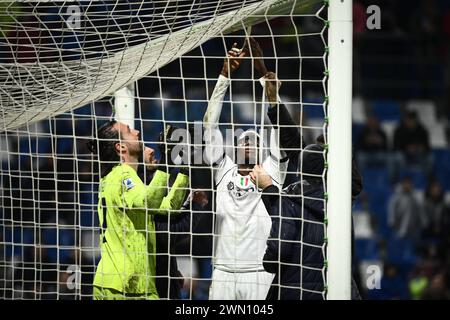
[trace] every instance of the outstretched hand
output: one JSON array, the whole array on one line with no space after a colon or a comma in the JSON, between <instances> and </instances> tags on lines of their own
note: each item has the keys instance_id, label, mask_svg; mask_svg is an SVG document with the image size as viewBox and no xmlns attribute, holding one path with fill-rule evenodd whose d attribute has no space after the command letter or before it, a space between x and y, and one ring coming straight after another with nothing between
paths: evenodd
<instances>
[{"instance_id":1,"label":"outstretched hand","mask_svg":"<svg viewBox=\"0 0 450 320\"><path fill-rule=\"evenodd\" d=\"M227 56L224 60L223 69L222 67L221 75L225 76L226 77L230 77L233 72L238 69L242 61L242 57L248 56L248 50L245 46L242 50L237 47L237 43L234 43L232 47L228 52Z\"/></svg>"}]
</instances>

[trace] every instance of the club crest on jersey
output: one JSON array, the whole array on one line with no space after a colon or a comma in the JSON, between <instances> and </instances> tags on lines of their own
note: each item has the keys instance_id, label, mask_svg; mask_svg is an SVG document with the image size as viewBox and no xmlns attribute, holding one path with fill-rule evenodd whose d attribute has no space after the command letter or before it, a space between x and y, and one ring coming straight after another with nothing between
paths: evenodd
<instances>
[{"instance_id":1,"label":"club crest on jersey","mask_svg":"<svg viewBox=\"0 0 450 320\"><path fill-rule=\"evenodd\" d=\"M127 191L133 188L134 186L133 182L132 182L131 178L128 178L123 180L123 185L125 186L126 190Z\"/></svg>"},{"instance_id":2,"label":"club crest on jersey","mask_svg":"<svg viewBox=\"0 0 450 320\"><path fill-rule=\"evenodd\" d=\"M249 193L255 192L256 191L254 186L251 182L250 177L246 176L245 177L241 176L234 177L234 181L230 181L227 185L227 188L230 193L234 198L238 199L242 199L247 197Z\"/></svg>"},{"instance_id":3,"label":"club crest on jersey","mask_svg":"<svg viewBox=\"0 0 450 320\"><path fill-rule=\"evenodd\" d=\"M250 178L247 176L243 177L242 177L238 180L240 180L239 183L241 187L245 187L244 188L249 186L249 184Z\"/></svg>"}]
</instances>

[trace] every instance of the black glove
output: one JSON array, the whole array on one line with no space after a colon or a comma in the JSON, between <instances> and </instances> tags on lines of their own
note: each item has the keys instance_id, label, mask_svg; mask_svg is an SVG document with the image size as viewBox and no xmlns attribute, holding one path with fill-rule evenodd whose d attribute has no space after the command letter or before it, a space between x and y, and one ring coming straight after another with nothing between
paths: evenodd
<instances>
[{"instance_id":1,"label":"black glove","mask_svg":"<svg viewBox=\"0 0 450 320\"><path fill-rule=\"evenodd\" d=\"M162 171L168 172L168 166L173 165L171 154L172 149L174 145L171 140L172 132L177 129L177 128L169 124L167 124L164 129L164 130L160 132L159 137L159 141L158 148L160 152L161 156L158 169Z\"/></svg>"},{"instance_id":2,"label":"black glove","mask_svg":"<svg viewBox=\"0 0 450 320\"><path fill-rule=\"evenodd\" d=\"M180 137L178 140L174 140L172 136L174 131L180 128L169 124L168 124L167 124L164 131L160 132L159 140L159 144L158 148L159 148L161 154L161 158L159 162L160 164L159 169L166 172L169 172L171 168L179 167L179 172L184 174L189 175L189 168L188 164L173 164L173 156L172 151L176 144L183 142L184 138ZM183 154L178 155L183 157Z\"/></svg>"}]
</instances>

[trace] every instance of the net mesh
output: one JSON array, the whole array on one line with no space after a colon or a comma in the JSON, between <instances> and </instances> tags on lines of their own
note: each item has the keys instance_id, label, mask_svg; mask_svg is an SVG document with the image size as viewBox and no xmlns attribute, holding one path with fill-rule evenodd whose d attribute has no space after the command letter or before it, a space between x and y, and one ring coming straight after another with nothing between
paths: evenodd
<instances>
[{"instance_id":1,"label":"net mesh","mask_svg":"<svg viewBox=\"0 0 450 320\"><path fill-rule=\"evenodd\" d=\"M186 129L202 120L226 55L234 41L241 47L250 34L261 46L268 69L275 72L282 83L279 95L296 123L305 144L314 143L320 134L326 135L327 117L326 102L327 59L325 5L320 1L241 0L203 1L33 1L0 3L0 103L1 111L0 156L1 162L0 299L92 299L92 280L100 257L99 241L100 229L97 208L99 181L98 159L87 149L86 143L94 137L98 128L109 119L114 111L114 92L129 84L135 84L135 125L147 146L154 148L158 158L158 136L167 123ZM177 299L207 299L212 276L213 249L217 243L217 220L218 196L210 166L193 166L189 167L192 198L185 211L191 216L188 229L176 232L161 231L169 245L160 255L176 259L182 276L170 274L170 262L165 273L157 277L174 280L185 279ZM261 129L262 92L252 58L247 58L233 75L231 84L225 96L219 126L224 135L227 129ZM300 259L307 247L320 250L321 260L325 255L325 243L309 243L308 239L300 238ZM295 161L290 161L284 186L294 182L302 172ZM325 235L325 224L305 217L301 206L299 234L311 224L319 225ZM300 271L315 270L325 276L325 266L305 266L299 260ZM304 288L299 284L301 299L305 293L312 292L324 297L325 289ZM233 158L236 144L232 140L225 142L226 152ZM162 298L174 298L173 286L159 293ZM149 174L140 166L138 173L147 185L150 181ZM325 172L318 176L325 189ZM265 129L272 127L266 117ZM320 202L326 200L313 197Z\"/></svg>"}]
</instances>

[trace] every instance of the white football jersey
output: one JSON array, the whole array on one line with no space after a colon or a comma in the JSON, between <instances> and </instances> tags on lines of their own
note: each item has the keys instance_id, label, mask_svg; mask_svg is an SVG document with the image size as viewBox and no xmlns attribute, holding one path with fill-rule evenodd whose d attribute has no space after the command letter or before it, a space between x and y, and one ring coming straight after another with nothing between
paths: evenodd
<instances>
[{"instance_id":1,"label":"white football jersey","mask_svg":"<svg viewBox=\"0 0 450 320\"><path fill-rule=\"evenodd\" d=\"M262 261L266 248L266 244L271 228L271 219L261 198L261 193L253 183L249 175L243 176L238 173L238 167L230 157L226 156L215 168L216 200L214 262L214 266L227 271L246 271L263 270ZM268 156L263 163L263 167L271 177L274 184L281 188L285 177L288 161L281 162L272 156Z\"/></svg>"},{"instance_id":2,"label":"white football jersey","mask_svg":"<svg viewBox=\"0 0 450 320\"><path fill-rule=\"evenodd\" d=\"M262 262L266 248L266 244L271 228L271 220L261 198L261 193L252 182L249 175L241 176L238 172L238 167L231 158L225 155L222 141L216 140L214 132L219 135L218 126L223 100L230 83L229 79L220 75L208 104L207 110L204 117L205 135L205 161L213 166L215 186L216 186L215 202L214 263L215 267L224 271L240 272L264 270ZM287 158L279 161L283 156L278 148L277 130L272 129L270 136L270 155L264 158L263 167L271 177L274 184L281 189L285 179L288 162Z\"/></svg>"}]
</instances>

